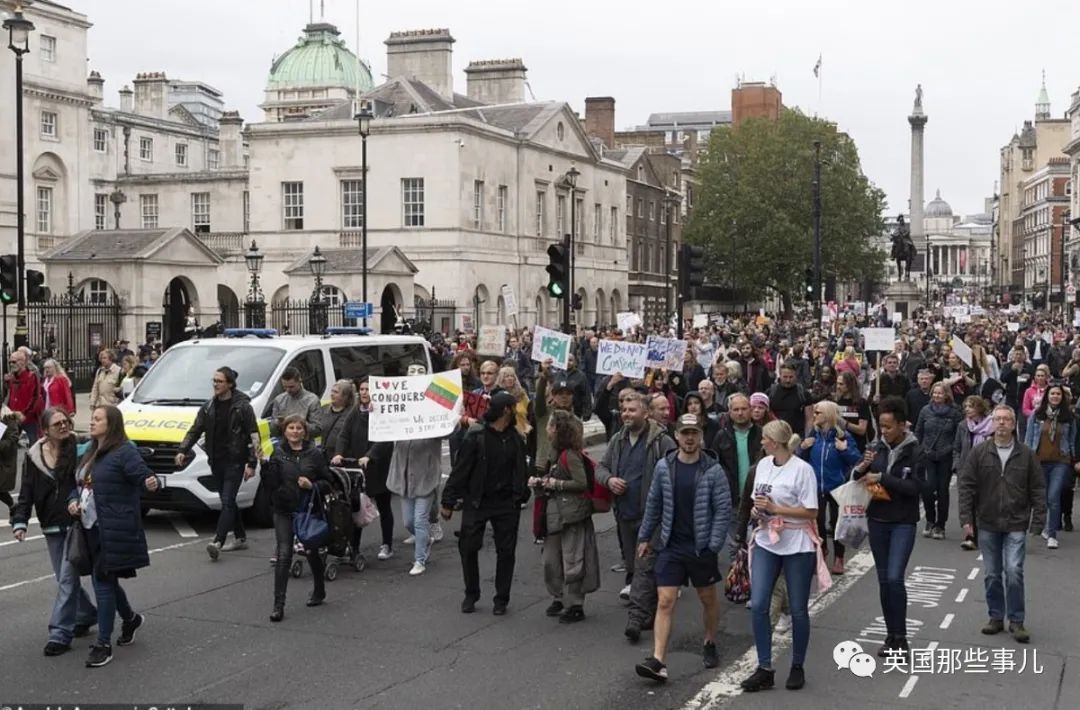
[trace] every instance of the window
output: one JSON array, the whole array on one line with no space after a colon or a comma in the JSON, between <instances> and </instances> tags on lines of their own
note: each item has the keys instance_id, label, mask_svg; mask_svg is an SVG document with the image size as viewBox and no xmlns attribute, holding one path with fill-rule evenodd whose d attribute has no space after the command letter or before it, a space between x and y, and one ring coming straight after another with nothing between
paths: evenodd
<instances>
[{"instance_id":1,"label":"window","mask_svg":"<svg viewBox=\"0 0 1080 710\"><path fill-rule=\"evenodd\" d=\"M318 350L310 350L298 354L287 366L295 367L300 373L304 389L315 394L321 399L326 391L326 375L322 352ZM267 402L263 416L269 416L270 409L274 398L284 390L280 378L275 384L273 392Z\"/></svg>"},{"instance_id":2,"label":"window","mask_svg":"<svg viewBox=\"0 0 1080 710\"><path fill-rule=\"evenodd\" d=\"M94 194L94 209L95 229L100 230L106 229L108 201L108 195L103 193Z\"/></svg>"},{"instance_id":3,"label":"window","mask_svg":"<svg viewBox=\"0 0 1080 710\"><path fill-rule=\"evenodd\" d=\"M220 158L220 152L216 149L209 149L207 157L207 167L211 170L215 170L219 168Z\"/></svg>"},{"instance_id":4,"label":"window","mask_svg":"<svg viewBox=\"0 0 1080 710\"><path fill-rule=\"evenodd\" d=\"M357 179L341 180L342 222L342 229L363 229L363 187L362 180Z\"/></svg>"},{"instance_id":5,"label":"window","mask_svg":"<svg viewBox=\"0 0 1080 710\"><path fill-rule=\"evenodd\" d=\"M425 223L424 198L424 178L403 178L402 185L403 222L404 227L423 227Z\"/></svg>"},{"instance_id":6,"label":"window","mask_svg":"<svg viewBox=\"0 0 1080 710\"><path fill-rule=\"evenodd\" d=\"M48 138L57 138L57 115L55 112L45 111L41 111L41 136Z\"/></svg>"},{"instance_id":7,"label":"window","mask_svg":"<svg viewBox=\"0 0 1080 710\"><path fill-rule=\"evenodd\" d=\"M644 202L643 198L637 198L637 218L645 218L645 209Z\"/></svg>"},{"instance_id":8,"label":"window","mask_svg":"<svg viewBox=\"0 0 1080 710\"><path fill-rule=\"evenodd\" d=\"M665 204L661 203L660 212L660 224L664 226L667 222L667 215L668 209Z\"/></svg>"},{"instance_id":9,"label":"window","mask_svg":"<svg viewBox=\"0 0 1080 710\"><path fill-rule=\"evenodd\" d=\"M545 201L545 191L537 191L536 196L536 227L535 232L537 237L541 237L544 235L545 227L545 215L544 211Z\"/></svg>"},{"instance_id":10,"label":"window","mask_svg":"<svg viewBox=\"0 0 1080 710\"><path fill-rule=\"evenodd\" d=\"M49 187L37 187L36 214L36 231L40 234L50 234L52 231L52 218L53 190Z\"/></svg>"},{"instance_id":11,"label":"window","mask_svg":"<svg viewBox=\"0 0 1080 710\"><path fill-rule=\"evenodd\" d=\"M649 221L656 221L656 205L655 201L651 200L648 203L648 211Z\"/></svg>"},{"instance_id":12,"label":"window","mask_svg":"<svg viewBox=\"0 0 1080 710\"><path fill-rule=\"evenodd\" d=\"M583 248L583 243L586 232L584 227L585 223L584 200L578 197L575 201L575 233L578 237L579 250Z\"/></svg>"},{"instance_id":13,"label":"window","mask_svg":"<svg viewBox=\"0 0 1080 710\"><path fill-rule=\"evenodd\" d=\"M320 296L323 301L327 303L330 308L341 308L347 299L346 295L342 290L335 286L331 285L323 285L321 291Z\"/></svg>"},{"instance_id":14,"label":"window","mask_svg":"<svg viewBox=\"0 0 1080 710\"><path fill-rule=\"evenodd\" d=\"M52 63L56 61L56 38L45 35L40 35L39 51L42 61L48 62Z\"/></svg>"},{"instance_id":15,"label":"window","mask_svg":"<svg viewBox=\"0 0 1080 710\"><path fill-rule=\"evenodd\" d=\"M504 185L499 185L497 193L497 228L499 232L506 232L506 206L508 195L508 188Z\"/></svg>"},{"instance_id":16,"label":"window","mask_svg":"<svg viewBox=\"0 0 1080 710\"><path fill-rule=\"evenodd\" d=\"M183 143L178 143L175 147L175 161L177 166L186 167L188 163L187 160L187 144Z\"/></svg>"},{"instance_id":17,"label":"window","mask_svg":"<svg viewBox=\"0 0 1080 710\"><path fill-rule=\"evenodd\" d=\"M484 182L479 180L474 181L473 200L473 227L476 229L482 229L483 225L483 214Z\"/></svg>"},{"instance_id":18,"label":"window","mask_svg":"<svg viewBox=\"0 0 1080 710\"><path fill-rule=\"evenodd\" d=\"M153 139L148 137L140 137L139 150L140 159L144 161L151 162L153 161Z\"/></svg>"},{"instance_id":19,"label":"window","mask_svg":"<svg viewBox=\"0 0 1080 710\"><path fill-rule=\"evenodd\" d=\"M329 352L335 379L353 379L365 376L402 376L406 374L409 364L416 362L426 363L428 361L424 345L413 343L386 345L362 345L331 347Z\"/></svg>"},{"instance_id":20,"label":"window","mask_svg":"<svg viewBox=\"0 0 1080 710\"><path fill-rule=\"evenodd\" d=\"M557 195L556 216L556 235L559 239L566 233L564 216L566 207L566 195Z\"/></svg>"},{"instance_id":21,"label":"window","mask_svg":"<svg viewBox=\"0 0 1080 710\"><path fill-rule=\"evenodd\" d=\"M283 224L285 230L302 230L304 226L303 182L282 182L283 206Z\"/></svg>"},{"instance_id":22,"label":"window","mask_svg":"<svg viewBox=\"0 0 1080 710\"><path fill-rule=\"evenodd\" d=\"M192 193L191 197L192 203L192 216L193 230L196 234L201 233L208 233L211 231L210 224L210 192L201 192L199 193Z\"/></svg>"},{"instance_id":23,"label":"window","mask_svg":"<svg viewBox=\"0 0 1080 710\"><path fill-rule=\"evenodd\" d=\"M250 193L246 189L242 194L242 213L243 229L244 233L249 232L250 222Z\"/></svg>"},{"instance_id":24,"label":"window","mask_svg":"<svg viewBox=\"0 0 1080 710\"><path fill-rule=\"evenodd\" d=\"M144 229L154 229L158 227L158 198L157 194L144 194L140 196L140 208L142 227Z\"/></svg>"},{"instance_id":25,"label":"window","mask_svg":"<svg viewBox=\"0 0 1080 710\"><path fill-rule=\"evenodd\" d=\"M94 128L93 137L94 150L97 152L103 153L107 151L107 131L102 128Z\"/></svg>"},{"instance_id":26,"label":"window","mask_svg":"<svg viewBox=\"0 0 1080 710\"><path fill-rule=\"evenodd\" d=\"M637 167L637 180L640 182L644 182L645 178L645 170L644 165L640 164Z\"/></svg>"},{"instance_id":27,"label":"window","mask_svg":"<svg viewBox=\"0 0 1080 710\"><path fill-rule=\"evenodd\" d=\"M92 304L106 304L109 300L109 286L104 280L98 279L90 279L82 289L80 293L83 300Z\"/></svg>"},{"instance_id":28,"label":"window","mask_svg":"<svg viewBox=\"0 0 1080 710\"><path fill-rule=\"evenodd\" d=\"M617 236L617 222L618 218L617 207L610 207L610 216L608 228L609 230L609 237L612 244L615 243Z\"/></svg>"},{"instance_id":29,"label":"window","mask_svg":"<svg viewBox=\"0 0 1080 710\"><path fill-rule=\"evenodd\" d=\"M594 215L593 238L596 243L599 243L602 231L602 205L599 203L594 203Z\"/></svg>"}]
</instances>

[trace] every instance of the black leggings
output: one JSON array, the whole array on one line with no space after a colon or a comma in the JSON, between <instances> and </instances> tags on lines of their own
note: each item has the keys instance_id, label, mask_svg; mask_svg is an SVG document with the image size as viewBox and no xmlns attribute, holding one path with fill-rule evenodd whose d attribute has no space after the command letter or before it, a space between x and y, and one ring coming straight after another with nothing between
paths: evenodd
<instances>
[{"instance_id":1,"label":"black leggings","mask_svg":"<svg viewBox=\"0 0 1080 710\"><path fill-rule=\"evenodd\" d=\"M276 547L276 556L274 586L274 599L275 605L284 605L294 549L293 514L274 511L273 517ZM314 595L319 596L325 596L324 563L317 551L305 549L305 553L314 582Z\"/></svg>"},{"instance_id":2,"label":"black leggings","mask_svg":"<svg viewBox=\"0 0 1080 710\"><path fill-rule=\"evenodd\" d=\"M379 511L379 521L382 537L382 544L392 548L393 544L394 516L391 502L392 494L388 489L382 493L370 496ZM354 551L359 551L363 527L355 526L353 532L352 546Z\"/></svg>"},{"instance_id":3,"label":"black leggings","mask_svg":"<svg viewBox=\"0 0 1080 710\"><path fill-rule=\"evenodd\" d=\"M828 532L834 532L838 521L839 513L838 503L830 493L820 493L817 517L818 534L822 542L822 554L827 556L828 546ZM845 546L833 539L835 557L844 558ZM826 527L826 510L831 522Z\"/></svg>"},{"instance_id":4,"label":"black leggings","mask_svg":"<svg viewBox=\"0 0 1080 710\"><path fill-rule=\"evenodd\" d=\"M7 505L9 509L13 509L14 505L14 501L10 493L11 492L0 492L0 501Z\"/></svg>"}]
</instances>

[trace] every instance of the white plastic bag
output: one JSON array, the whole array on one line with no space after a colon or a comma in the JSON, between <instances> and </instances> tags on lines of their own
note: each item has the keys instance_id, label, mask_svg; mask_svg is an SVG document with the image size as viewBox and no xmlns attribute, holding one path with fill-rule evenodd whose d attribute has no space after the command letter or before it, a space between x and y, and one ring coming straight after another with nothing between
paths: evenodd
<instances>
[{"instance_id":1,"label":"white plastic bag","mask_svg":"<svg viewBox=\"0 0 1080 710\"><path fill-rule=\"evenodd\" d=\"M360 527L366 527L379 518L379 513L377 507L370 497L361 491L359 498L359 510L352 512L354 524Z\"/></svg>"},{"instance_id":2,"label":"white plastic bag","mask_svg":"<svg viewBox=\"0 0 1080 710\"><path fill-rule=\"evenodd\" d=\"M830 491L838 505L838 519L835 527L834 538L836 542L855 549L859 548L868 536L868 527L866 513L866 509L871 499L870 493L862 483L855 481L850 481Z\"/></svg>"}]
</instances>

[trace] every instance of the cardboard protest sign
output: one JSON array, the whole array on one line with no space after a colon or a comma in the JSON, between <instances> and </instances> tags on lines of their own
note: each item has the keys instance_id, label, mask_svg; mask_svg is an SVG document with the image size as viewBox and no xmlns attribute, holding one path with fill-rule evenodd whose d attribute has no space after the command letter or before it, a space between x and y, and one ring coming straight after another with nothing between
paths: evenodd
<instances>
[{"instance_id":1,"label":"cardboard protest sign","mask_svg":"<svg viewBox=\"0 0 1080 710\"><path fill-rule=\"evenodd\" d=\"M374 441L394 441L438 438L450 434L458 424L463 401L461 371L456 369L442 373L403 377L370 377L371 409L369 423L369 440Z\"/></svg>"},{"instance_id":2,"label":"cardboard protest sign","mask_svg":"<svg viewBox=\"0 0 1080 710\"><path fill-rule=\"evenodd\" d=\"M616 315L618 327L624 334L634 328L642 325L642 321L638 314L631 312L623 312Z\"/></svg>"},{"instance_id":3,"label":"cardboard protest sign","mask_svg":"<svg viewBox=\"0 0 1080 710\"><path fill-rule=\"evenodd\" d=\"M628 378L644 378L647 358L647 349L645 344L611 340L600 340L598 348L596 374L610 375L618 372Z\"/></svg>"},{"instance_id":4,"label":"cardboard protest sign","mask_svg":"<svg viewBox=\"0 0 1080 710\"><path fill-rule=\"evenodd\" d=\"M516 300L516 296L513 287L509 285L504 285L501 287L501 291L503 298L506 317L516 316L518 313L518 308Z\"/></svg>"},{"instance_id":5,"label":"cardboard protest sign","mask_svg":"<svg viewBox=\"0 0 1080 710\"><path fill-rule=\"evenodd\" d=\"M477 353L481 355L489 355L501 358L506 354L506 325L486 325L481 327L477 342Z\"/></svg>"},{"instance_id":6,"label":"cardboard protest sign","mask_svg":"<svg viewBox=\"0 0 1080 710\"><path fill-rule=\"evenodd\" d=\"M677 372L682 372L687 345L687 341L671 338L665 338L660 336L650 335L646 341L647 357L647 366Z\"/></svg>"},{"instance_id":7,"label":"cardboard protest sign","mask_svg":"<svg viewBox=\"0 0 1080 710\"><path fill-rule=\"evenodd\" d=\"M539 326L535 326L533 336L533 346L531 357L532 361L543 362L549 358L553 361L553 366L559 369L566 369L570 352L572 340L571 336Z\"/></svg>"},{"instance_id":8,"label":"cardboard protest sign","mask_svg":"<svg viewBox=\"0 0 1080 710\"><path fill-rule=\"evenodd\" d=\"M966 366L971 367L973 363L973 354L971 348L959 337L954 335L951 340L951 346L953 351Z\"/></svg>"},{"instance_id":9,"label":"cardboard protest sign","mask_svg":"<svg viewBox=\"0 0 1080 710\"><path fill-rule=\"evenodd\" d=\"M1007 322L1006 324L1008 332L1018 332L1020 328L1020 324L1017 322Z\"/></svg>"},{"instance_id":10,"label":"cardboard protest sign","mask_svg":"<svg viewBox=\"0 0 1080 710\"><path fill-rule=\"evenodd\" d=\"M863 335L865 345L864 349L868 352L876 351L883 352L890 352L895 348L896 334L894 328L862 328L859 332Z\"/></svg>"},{"instance_id":11,"label":"cardboard protest sign","mask_svg":"<svg viewBox=\"0 0 1080 710\"><path fill-rule=\"evenodd\" d=\"M708 314L695 314L693 318L692 326L695 328L704 328L708 326Z\"/></svg>"}]
</instances>

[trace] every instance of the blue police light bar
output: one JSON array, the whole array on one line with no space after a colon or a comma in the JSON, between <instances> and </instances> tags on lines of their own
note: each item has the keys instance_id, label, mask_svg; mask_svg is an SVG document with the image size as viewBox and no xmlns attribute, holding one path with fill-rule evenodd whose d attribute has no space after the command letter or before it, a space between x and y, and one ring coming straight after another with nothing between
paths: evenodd
<instances>
[{"instance_id":1,"label":"blue police light bar","mask_svg":"<svg viewBox=\"0 0 1080 710\"><path fill-rule=\"evenodd\" d=\"M278 336L278 330L271 328L226 328L223 332L224 336L228 338L234 338L252 336L260 338L270 338Z\"/></svg>"},{"instance_id":2,"label":"blue police light bar","mask_svg":"<svg viewBox=\"0 0 1080 710\"><path fill-rule=\"evenodd\" d=\"M347 335L368 335L374 332L372 328L366 327L327 327L324 331L324 336Z\"/></svg>"}]
</instances>

